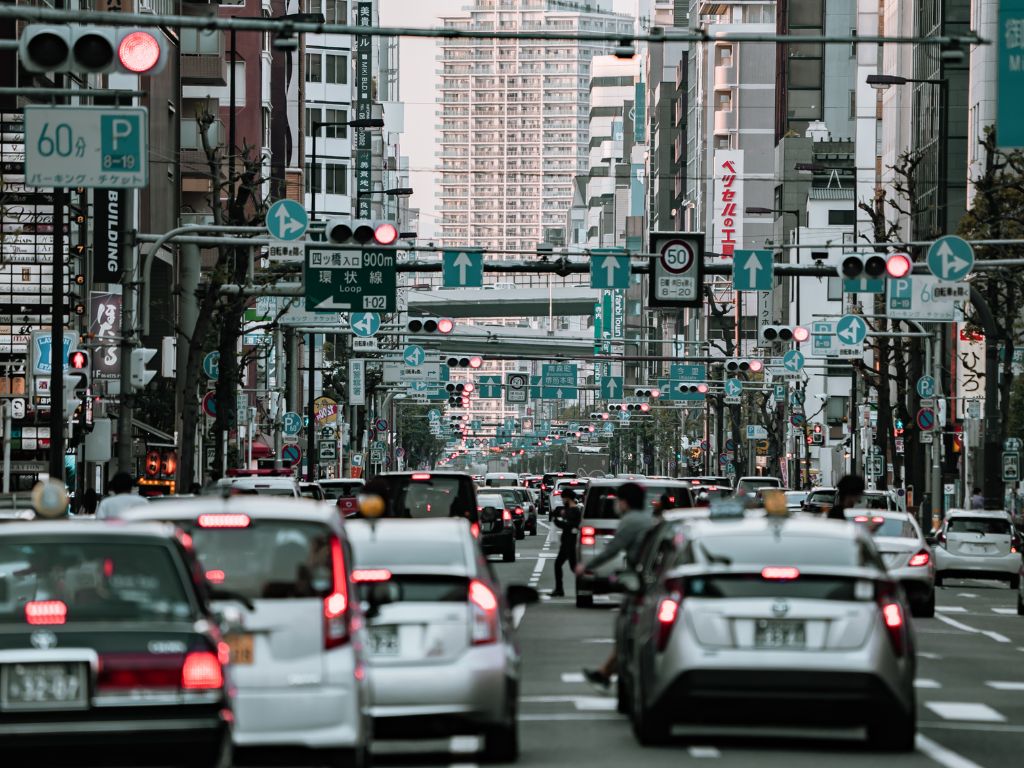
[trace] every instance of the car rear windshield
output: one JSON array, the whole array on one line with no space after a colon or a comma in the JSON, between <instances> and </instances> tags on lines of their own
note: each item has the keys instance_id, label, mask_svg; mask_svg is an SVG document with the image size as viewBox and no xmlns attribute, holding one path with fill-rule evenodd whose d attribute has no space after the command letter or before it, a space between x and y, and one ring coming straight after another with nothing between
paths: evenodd
<instances>
[{"instance_id":1,"label":"car rear windshield","mask_svg":"<svg viewBox=\"0 0 1024 768\"><path fill-rule=\"evenodd\" d=\"M810 493L806 500L810 503L819 503L832 504L835 499L835 491L816 491Z\"/></svg>"},{"instance_id":2,"label":"car rear windshield","mask_svg":"<svg viewBox=\"0 0 1024 768\"><path fill-rule=\"evenodd\" d=\"M325 495L328 500L336 500L340 498L348 498L355 497L363 486L363 482L343 483L335 483L333 482L322 486Z\"/></svg>"},{"instance_id":3,"label":"car rear windshield","mask_svg":"<svg viewBox=\"0 0 1024 768\"><path fill-rule=\"evenodd\" d=\"M467 602L469 579L465 577L441 575L392 574L387 580L362 583L358 586L361 599L371 599L377 603L422 602Z\"/></svg>"},{"instance_id":4,"label":"car rear windshield","mask_svg":"<svg viewBox=\"0 0 1024 768\"><path fill-rule=\"evenodd\" d=\"M782 598L855 601L855 579L829 576L801 576L795 579L777 580L765 579L759 574L732 574L724 575L692 577L686 580L684 587L684 595L699 598Z\"/></svg>"},{"instance_id":5,"label":"car rear windshield","mask_svg":"<svg viewBox=\"0 0 1024 768\"><path fill-rule=\"evenodd\" d=\"M584 515L584 519L612 519L618 517L616 510L616 486L595 488L587 494ZM670 496L672 507L683 508L692 506L689 486L650 485L644 484L645 494L644 510L653 511L653 504L664 494Z\"/></svg>"},{"instance_id":6,"label":"car rear windshield","mask_svg":"<svg viewBox=\"0 0 1024 768\"><path fill-rule=\"evenodd\" d=\"M968 533L979 534L1010 535L1010 525L1008 521L999 519L982 517L955 517L948 520L947 533Z\"/></svg>"},{"instance_id":7,"label":"car rear windshield","mask_svg":"<svg viewBox=\"0 0 1024 768\"><path fill-rule=\"evenodd\" d=\"M909 520L898 518L869 518L865 521L856 516L853 521L869 526L871 534L876 537L909 538L918 538L917 530Z\"/></svg>"},{"instance_id":8,"label":"car rear windshield","mask_svg":"<svg viewBox=\"0 0 1024 768\"><path fill-rule=\"evenodd\" d=\"M124 622L146 620L187 620L194 616L195 610L182 570L176 563L174 554L167 546L134 542L88 539L52 541L5 536L0 542L0 623L26 623L26 604L42 601L60 601L66 606L65 623L80 621Z\"/></svg>"},{"instance_id":9,"label":"car rear windshield","mask_svg":"<svg viewBox=\"0 0 1024 768\"><path fill-rule=\"evenodd\" d=\"M512 490L500 490L499 493L506 507L512 508L517 506L521 506L521 499L518 493Z\"/></svg>"},{"instance_id":10,"label":"car rear windshield","mask_svg":"<svg viewBox=\"0 0 1024 768\"><path fill-rule=\"evenodd\" d=\"M197 526L188 528L198 558L213 588L241 594L250 599L287 599L325 596L331 592L333 583L330 549L331 532L328 526L316 522L255 519L246 528L201 528Z\"/></svg>"},{"instance_id":11,"label":"car rear windshield","mask_svg":"<svg viewBox=\"0 0 1024 768\"><path fill-rule=\"evenodd\" d=\"M231 495L279 496L294 497L295 493L293 488L289 487L257 486L231 486Z\"/></svg>"},{"instance_id":12,"label":"car rear windshield","mask_svg":"<svg viewBox=\"0 0 1024 768\"><path fill-rule=\"evenodd\" d=\"M860 541L852 537L848 538L792 535L775 535L767 532L761 535L741 534L704 536L693 542L693 552L698 562L725 565L835 566L844 567L859 567L869 562L873 562Z\"/></svg>"},{"instance_id":13,"label":"car rear windshield","mask_svg":"<svg viewBox=\"0 0 1024 768\"><path fill-rule=\"evenodd\" d=\"M889 508L889 498L885 495L864 495L861 500L856 506L869 509L886 510Z\"/></svg>"},{"instance_id":14,"label":"car rear windshield","mask_svg":"<svg viewBox=\"0 0 1024 768\"><path fill-rule=\"evenodd\" d=\"M489 507L504 508L506 502L502 495L495 493L490 493L486 494L480 494L478 497L478 505L482 507Z\"/></svg>"},{"instance_id":15,"label":"car rear windshield","mask_svg":"<svg viewBox=\"0 0 1024 768\"><path fill-rule=\"evenodd\" d=\"M364 538L358 534L353 540L353 557L356 569L401 567L405 568L421 566L428 567L457 566L464 567L466 563L466 555L464 543L458 540L395 540L389 537L386 541L369 534Z\"/></svg>"},{"instance_id":16,"label":"car rear windshield","mask_svg":"<svg viewBox=\"0 0 1024 768\"><path fill-rule=\"evenodd\" d=\"M384 478L389 486L387 517L420 518L453 517L469 517L474 496L471 491L472 483L468 477L464 480L456 476L431 475L426 479L414 480L412 476L396 476Z\"/></svg>"}]
</instances>

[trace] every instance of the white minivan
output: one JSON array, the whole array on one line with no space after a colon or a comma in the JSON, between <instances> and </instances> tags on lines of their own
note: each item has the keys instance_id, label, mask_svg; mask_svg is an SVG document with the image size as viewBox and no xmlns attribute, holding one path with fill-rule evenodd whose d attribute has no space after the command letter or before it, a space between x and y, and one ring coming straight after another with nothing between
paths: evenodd
<instances>
[{"instance_id":1,"label":"white minivan","mask_svg":"<svg viewBox=\"0 0 1024 768\"><path fill-rule=\"evenodd\" d=\"M491 472L484 475L484 487L518 486L522 484L519 477L516 473L508 472Z\"/></svg>"}]
</instances>

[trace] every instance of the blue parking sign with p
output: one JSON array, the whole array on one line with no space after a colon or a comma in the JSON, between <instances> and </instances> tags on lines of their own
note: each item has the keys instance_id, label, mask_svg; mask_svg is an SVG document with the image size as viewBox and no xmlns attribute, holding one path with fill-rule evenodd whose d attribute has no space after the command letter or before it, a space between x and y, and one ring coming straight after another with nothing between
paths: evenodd
<instances>
[{"instance_id":1,"label":"blue parking sign with p","mask_svg":"<svg viewBox=\"0 0 1024 768\"><path fill-rule=\"evenodd\" d=\"M128 172L137 172L142 164L142 151L141 142L144 131L143 115L126 113L124 114L105 114L101 116L101 162L103 171Z\"/></svg>"}]
</instances>

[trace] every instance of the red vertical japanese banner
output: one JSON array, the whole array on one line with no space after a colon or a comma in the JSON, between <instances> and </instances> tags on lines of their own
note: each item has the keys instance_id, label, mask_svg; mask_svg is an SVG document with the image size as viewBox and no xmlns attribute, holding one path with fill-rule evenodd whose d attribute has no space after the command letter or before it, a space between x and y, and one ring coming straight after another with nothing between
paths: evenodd
<instances>
[{"instance_id":1,"label":"red vertical japanese banner","mask_svg":"<svg viewBox=\"0 0 1024 768\"><path fill-rule=\"evenodd\" d=\"M714 153L713 180L714 178L712 218L713 244L711 258L717 260L732 261L735 249L743 248L743 150L719 150Z\"/></svg>"}]
</instances>

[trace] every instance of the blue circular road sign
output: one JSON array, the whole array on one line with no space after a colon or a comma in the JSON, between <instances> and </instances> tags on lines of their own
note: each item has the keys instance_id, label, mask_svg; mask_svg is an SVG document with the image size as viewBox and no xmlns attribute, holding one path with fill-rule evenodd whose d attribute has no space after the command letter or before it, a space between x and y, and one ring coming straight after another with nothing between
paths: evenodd
<instances>
[{"instance_id":1,"label":"blue circular road sign","mask_svg":"<svg viewBox=\"0 0 1024 768\"><path fill-rule=\"evenodd\" d=\"M731 378L726 381L724 389L727 396L733 397L738 396L741 394L743 386L741 380L736 378Z\"/></svg>"},{"instance_id":2,"label":"blue circular road sign","mask_svg":"<svg viewBox=\"0 0 1024 768\"><path fill-rule=\"evenodd\" d=\"M350 318L350 327L355 335L361 337L373 337L379 329L381 324L381 319L379 314L372 312L353 312Z\"/></svg>"},{"instance_id":3,"label":"blue circular road sign","mask_svg":"<svg viewBox=\"0 0 1024 768\"><path fill-rule=\"evenodd\" d=\"M929 248L927 256L927 264L933 275L944 281L961 281L972 271L975 258L973 248L965 239L952 235L946 235L935 240Z\"/></svg>"},{"instance_id":4,"label":"blue circular road sign","mask_svg":"<svg viewBox=\"0 0 1024 768\"><path fill-rule=\"evenodd\" d=\"M302 450L298 445L292 444L284 445L281 453L282 461L286 466L295 466L301 461L302 455Z\"/></svg>"},{"instance_id":5,"label":"blue circular road sign","mask_svg":"<svg viewBox=\"0 0 1024 768\"><path fill-rule=\"evenodd\" d=\"M387 420L383 418L378 418L375 422L374 426L377 431L380 432L387 430L388 426Z\"/></svg>"},{"instance_id":6,"label":"blue circular road sign","mask_svg":"<svg viewBox=\"0 0 1024 768\"><path fill-rule=\"evenodd\" d=\"M302 425L302 418L297 412L286 412L283 418L282 430L285 435L294 436L300 432Z\"/></svg>"},{"instance_id":7,"label":"blue circular road sign","mask_svg":"<svg viewBox=\"0 0 1024 768\"><path fill-rule=\"evenodd\" d=\"M934 397L936 393L936 382L933 376L925 375L919 378L916 384L916 390L919 397L924 398Z\"/></svg>"},{"instance_id":8,"label":"blue circular road sign","mask_svg":"<svg viewBox=\"0 0 1024 768\"><path fill-rule=\"evenodd\" d=\"M918 411L916 418L916 423L920 430L925 431L930 431L936 427L936 415L934 410L930 408L923 408Z\"/></svg>"},{"instance_id":9,"label":"blue circular road sign","mask_svg":"<svg viewBox=\"0 0 1024 768\"><path fill-rule=\"evenodd\" d=\"M425 360L425 352L424 348L418 345L407 345L403 351L403 359L406 365L410 367L417 367L423 364Z\"/></svg>"},{"instance_id":10,"label":"blue circular road sign","mask_svg":"<svg viewBox=\"0 0 1024 768\"><path fill-rule=\"evenodd\" d=\"M305 234L309 225L309 218L307 212L301 204L294 200L284 199L276 202L268 209L266 217L266 226L270 235L276 239L288 241L301 239Z\"/></svg>"},{"instance_id":11,"label":"blue circular road sign","mask_svg":"<svg viewBox=\"0 0 1024 768\"><path fill-rule=\"evenodd\" d=\"M791 350L786 352L783 358L783 367L788 371L792 373L798 372L803 369L805 362L804 354L797 350Z\"/></svg>"},{"instance_id":12,"label":"blue circular road sign","mask_svg":"<svg viewBox=\"0 0 1024 768\"><path fill-rule=\"evenodd\" d=\"M219 377L219 367L220 351L213 351L208 353L204 356L202 365L204 373L211 380L216 381Z\"/></svg>"},{"instance_id":13,"label":"blue circular road sign","mask_svg":"<svg viewBox=\"0 0 1024 768\"><path fill-rule=\"evenodd\" d=\"M802 426L806 422L806 417L801 414L793 414L790 419L790 422L793 426L798 427Z\"/></svg>"},{"instance_id":14,"label":"blue circular road sign","mask_svg":"<svg viewBox=\"0 0 1024 768\"><path fill-rule=\"evenodd\" d=\"M863 343L867 335L868 330L867 325L863 318L857 315L848 314L840 318L836 324L836 336L838 337L840 344L848 346L855 346Z\"/></svg>"}]
</instances>

